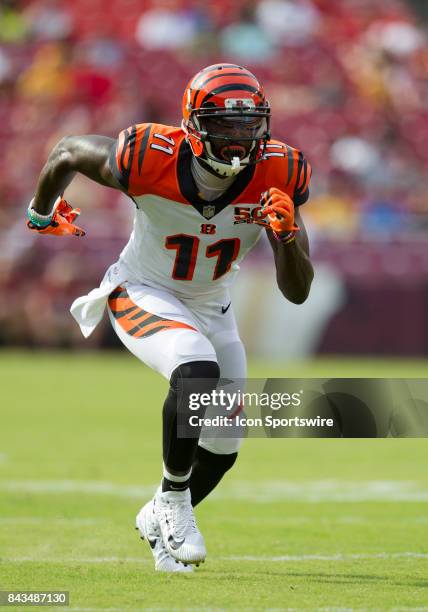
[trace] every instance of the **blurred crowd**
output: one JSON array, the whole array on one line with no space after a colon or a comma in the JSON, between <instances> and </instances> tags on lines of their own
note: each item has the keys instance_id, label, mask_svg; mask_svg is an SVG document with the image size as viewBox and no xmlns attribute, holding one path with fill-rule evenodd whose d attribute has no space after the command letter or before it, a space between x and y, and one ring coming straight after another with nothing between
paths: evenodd
<instances>
[{"instance_id":1,"label":"blurred crowd","mask_svg":"<svg viewBox=\"0 0 428 612\"><path fill-rule=\"evenodd\" d=\"M83 241L40 239L25 229L25 210L33 194L37 177L52 146L66 134L99 133L115 137L119 131L135 122L152 121L177 125L180 120L182 91L191 75L207 64L223 61L240 63L251 69L264 84L273 109L273 136L303 150L313 166L312 197L303 214L315 242L369 240L424 240L428 232L428 40L426 26L405 0L215 0L72 0L0 1L0 234L0 344L33 338L34 344L74 343L69 331L62 336L58 330L69 329L67 308L72 298L97 284L105 267L116 258L128 236L133 212L131 203L122 195L78 176L66 193L72 203L83 208L81 224L89 233Z\"/></svg>"}]
</instances>

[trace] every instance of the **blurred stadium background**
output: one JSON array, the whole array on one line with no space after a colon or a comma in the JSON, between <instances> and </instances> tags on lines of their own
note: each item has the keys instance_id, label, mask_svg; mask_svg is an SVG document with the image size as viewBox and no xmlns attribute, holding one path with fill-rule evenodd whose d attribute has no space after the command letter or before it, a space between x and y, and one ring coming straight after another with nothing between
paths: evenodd
<instances>
[{"instance_id":1,"label":"blurred stadium background","mask_svg":"<svg viewBox=\"0 0 428 612\"><path fill-rule=\"evenodd\" d=\"M23 1L3 0L0 5L0 241L0 346L99 348L118 345L107 322L86 342L67 311L73 299L98 285L106 267L115 260L128 237L134 209L127 197L77 176L66 194L73 205L82 207L81 225L89 232L85 240L40 239L25 228L25 209L34 192L37 176L52 146L66 134L99 133L115 137L120 130L135 122L149 121L179 124L182 93L188 78L203 66L219 61L233 61L249 67L264 83L273 108L273 135L303 150L314 167L311 201L303 207L318 275L309 302L298 307L285 303L275 286L270 248L263 242L245 264L233 298L250 356L278 358L326 354L420 356L428 354L428 248L428 107L428 51L425 2L354 0L125 0ZM273 336L260 323L260 311L280 322Z\"/></svg>"}]
</instances>

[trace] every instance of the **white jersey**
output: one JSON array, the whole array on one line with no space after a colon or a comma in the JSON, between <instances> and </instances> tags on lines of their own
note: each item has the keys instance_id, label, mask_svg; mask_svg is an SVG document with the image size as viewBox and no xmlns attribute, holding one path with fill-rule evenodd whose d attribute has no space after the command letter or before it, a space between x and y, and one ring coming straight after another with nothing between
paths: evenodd
<instances>
[{"instance_id":1,"label":"white jersey","mask_svg":"<svg viewBox=\"0 0 428 612\"><path fill-rule=\"evenodd\" d=\"M100 288L75 301L72 307L72 313L78 321L85 336L90 334L100 311L104 310L107 293L124 281L165 289L180 299L202 299L225 293L239 270L239 263L257 242L263 228L252 222L258 210L261 194L272 186L287 192L297 206L307 200L310 168L301 152L277 141L269 141L264 160L241 171L227 190L214 200L204 200L198 191L191 169L193 155L181 129L157 124L138 124L121 132L111 156L110 165L114 175L135 203L136 208L133 232L118 261L108 271Z\"/></svg>"},{"instance_id":2,"label":"white jersey","mask_svg":"<svg viewBox=\"0 0 428 612\"><path fill-rule=\"evenodd\" d=\"M197 298L223 292L232 282L239 268L239 263L254 245L260 235L260 225L234 224L233 207L228 206L216 215L215 223L206 223L199 212L191 206L169 200L153 194L149 194L135 198L137 206L132 234L119 259L133 275L132 282L168 289L178 297L186 298L193 297ZM258 204L248 203L249 210Z\"/></svg>"}]
</instances>

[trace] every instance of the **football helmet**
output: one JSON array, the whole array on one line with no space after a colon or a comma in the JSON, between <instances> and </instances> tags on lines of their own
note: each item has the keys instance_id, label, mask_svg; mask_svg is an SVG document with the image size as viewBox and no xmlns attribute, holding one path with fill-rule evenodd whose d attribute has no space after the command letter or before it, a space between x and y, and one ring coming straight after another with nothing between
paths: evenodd
<instances>
[{"instance_id":1,"label":"football helmet","mask_svg":"<svg viewBox=\"0 0 428 612\"><path fill-rule=\"evenodd\" d=\"M183 115L182 128L185 133L193 155L210 166L218 176L235 176L247 166L259 162L263 157L267 142L270 138L270 107L261 85L254 75L243 67L233 64L215 64L203 69L192 78L186 87L183 98Z\"/></svg>"}]
</instances>

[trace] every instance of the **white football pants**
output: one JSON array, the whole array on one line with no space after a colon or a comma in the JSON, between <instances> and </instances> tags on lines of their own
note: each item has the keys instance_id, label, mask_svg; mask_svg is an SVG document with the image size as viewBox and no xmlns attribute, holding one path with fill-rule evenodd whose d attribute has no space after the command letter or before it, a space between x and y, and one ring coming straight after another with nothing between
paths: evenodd
<instances>
[{"instance_id":1,"label":"white football pants","mask_svg":"<svg viewBox=\"0 0 428 612\"><path fill-rule=\"evenodd\" d=\"M219 299L181 301L166 290L125 282L110 295L108 303L108 310L111 323L117 335L130 352L147 365L161 374L169 380L172 373L179 365L194 361L216 361L219 365L221 378L242 379L246 378L246 360L245 351L239 336L228 293L223 294ZM200 436L199 445L209 451L219 454L229 454L238 451L242 438L210 438L209 431L203 428ZM213 407L208 407L205 416L209 418L218 414Z\"/></svg>"}]
</instances>

